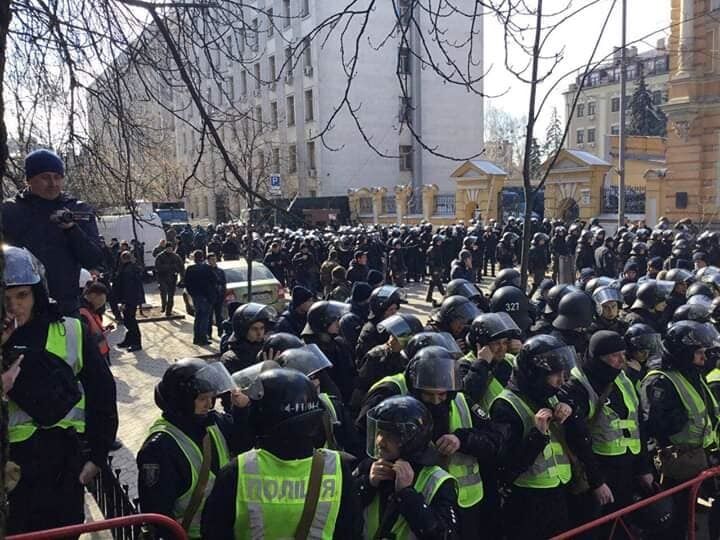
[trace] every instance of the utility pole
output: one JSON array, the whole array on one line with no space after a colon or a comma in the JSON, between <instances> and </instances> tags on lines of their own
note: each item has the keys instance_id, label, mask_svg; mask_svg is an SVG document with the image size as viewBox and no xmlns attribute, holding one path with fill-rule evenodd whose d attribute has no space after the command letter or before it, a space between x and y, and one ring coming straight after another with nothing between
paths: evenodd
<instances>
[{"instance_id":1,"label":"utility pole","mask_svg":"<svg viewBox=\"0 0 720 540\"><path fill-rule=\"evenodd\" d=\"M627 0L622 0L622 32L620 78L620 108L619 137L618 170L618 227L624 226L625 218L625 153L626 131L626 40L627 14Z\"/></svg>"}]
</instances>

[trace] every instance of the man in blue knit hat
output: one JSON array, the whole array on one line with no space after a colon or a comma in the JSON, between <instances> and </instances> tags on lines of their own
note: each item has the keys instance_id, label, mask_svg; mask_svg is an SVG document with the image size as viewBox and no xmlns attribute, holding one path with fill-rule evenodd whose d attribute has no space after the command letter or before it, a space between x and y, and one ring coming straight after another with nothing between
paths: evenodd
<instances>
[{"instance_id":1,"label":"man in blue knit hat","mask_svg":"<svg viewBox=\"0 0 720 540\"><path fill-rule=\"evenodd\" d=\"M44 264L50 296L56 300L62 313L68 315L76 314L79 306L78 282L81 267L89 269L99 267L103 259L98 230L93 209L88 205L63 193L65 170L63 161L53 150L39 149L28 154L25 159L25 171L27 188L2 204L2 223L6 242L15 246L27 248Z\"/></svg>"}]
</instances>

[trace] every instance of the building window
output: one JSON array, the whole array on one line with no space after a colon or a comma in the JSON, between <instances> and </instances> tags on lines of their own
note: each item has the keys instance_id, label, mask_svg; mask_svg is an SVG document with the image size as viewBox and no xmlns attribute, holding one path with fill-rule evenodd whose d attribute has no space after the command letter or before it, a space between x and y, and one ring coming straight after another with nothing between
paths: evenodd
<instances>
[{"instance_id":1,"label":"building window","mask_svg":"<svg viewBox=\"0 0 720 540\"><path fill-rule=\"evenodd\" d=\"M259 175L258 175L261 179L264 175L265 177L264 172L266 168L265 157L264 151L260 150L258 150L258 155L257 153L258 159L257 159Z\"/></svg>"},{"instance_id":2,"label":"building window","mask_svg":"<svg viewBox=\"0 0 720 540\"><path fill-rule=\"evenodd\" d=\"M248 89L247 82L247 72L243 70L241 73L241 95L246 97Z\"/></svg>"},{"instance_id":3,"label":"building window","mask_svg":"<svg viewBox=\"0 0 720 540\"><path fill-rule=\"evenodd\" d=\"M255 121L259 124L259 128L262 129L263 119L262 111L262 107L260 106L256 106L255 109Z\"/></svg>"},{"instance_id":4,"label":"building window","mask_svg":"<svg viewBox=\"0 0 720 540\"><path fill-rule=\"evenodd\" d=\"M272 101L270 104L270 123L272 128L275 129L278 127L278 107L276 101Z\"/></svg>"},{"instance_id":5,"label":"building window","mask_svg":"<svg viewBox=\"0 0 720 540\"><path fill-rule=\"evenodd\" d=\"M437 216L448 215L455 215L455 194L439 194L435 196L435 202L433 215L439 215Z\"/></svg>"},{"instance_id":6,"label":"building window","mask_svg":"<svg viewBox=\"0 0 720 540\"><path fill-rule=\"evenodd\" d=\"M611 112L618 112L620 109L620 98L618 97L613 97L611 100Z\"/></svg>"},{"instance_id":7,"label":"building window","mask_svg":"<svg viewBox=\"0 0 720 540\"><path fill-rule=\"evenodd\" d=\"M234 77L230 76L227 81L226 84L227 88L226 93L228 97L228 99L232 104L235 100L235 94Z\"/></svg>"},{"instance_id":8,"label":"building window","mask_svg":"<svg viewBox=\"0 0 720 540\"><path fill-rule=\"evenodd\" d=\"M255 87L256 90L259 90L261 85L261 74L260 65L259 63L255 63L253 69L254 69Z\"/></svg>"},{"instance_id":9,"label":"building window","mask_svg":"<svg viewBox=\"0 0 720 540\"><path fill-rule=\"evenodd\" d=\"M267 37L269 38L273 36L274 34L274 24L275 24L273 19L274 15L274 12L272 8L271 8L267 10L268 24Z\"/></svg>"},{"instance_id":10,"label":"building window","mask_svg":"<svg viewBox=\"0 0 720 540\"><path fill-rule=\"evenodd\" d=\"M412 146L407 145L399 145L399 167L401 171L412 171Z\"/></svg>"},{"instance_id":11,"label":"building window","mask_svg":"<svg viewBox=\"0 0 720 540\"><path fill-rule=\"evenodd\" d=\"M301 0L300 16L304 17L309 15L309 0Z\"/></svg>"},{"instance_id":12,"label":"building window","mask_svg":"<svg viewBox=\"0 0 720 540\"><path fill-rule=\"evenodd\" d=\"M288 76L292 76L293 72L293 66L292 47L285 47L285 70Z\"/></svg>"},{"instance_id":13,"label":"building window","mask_svg":"<svg viewBox=\"0 0 720 540\"><path fill-rule=\"evenodd\" d=\"M382 214L396 214L396 200L395 195L390 195L388 196L383 196L382 201Z\"/></svg>"},{"instance_id":14,"label":"building window","mask_svg":"<svg viewBox=\"0 0 720 540\"><path fill-rule=\"evenodd\" d=\"M580 103L576 105L576 114L578 118L580 118L584 116L585 105Z\"/></svg>"},{"instance_id":15,"label":"building window","mask_svg":"<svg viewBox=\"0 0 720 540\"><path fill-rule=\"evenodd\" d=\"M295 125L295 109L294 96L287 96L286 101L286 114L288 128Z\"/></svg>"},{"instance_id":16,"label":"building window","mask_svg":"<svg viewBox=\"0 0 720 540\"><path fill-rule=\"evenodd\" d=\"M280 171L280 149L278 148L273 148L272 151L272 162L273 172L275 173L279 173Z\"/></svg>"},{"instance_id":17,"label":"building window","mask_svg":"<svg viewBox=\"0 0 720 540\"><path fill-rule=\"evenodd\" d=\"M405 47L400 47L398 55L398 74L410 74L410 49Z\"/></svg>"},{"instance_id":18,"label":"building window","mask_svg":"<svg viewBox=\"0 0 720 540\"><path fill-rule=\"evenodd\" d=\"M373 215L373 201L371 197L360 197L359 200L359 214L365 216Z\"/></svg>"},{"instance_id":19,"label":"building window","mask_svg":"<svg viewBox=\"0 0 720 540\"><path fill-rule=\"evenodd\" d=\"M290 145L288 149L289 150L288 155L289 153L288 160L288 169L290 174L293 174L297 172L297 153L295 145Z\"/></svg>"},{"instance_id":20,"label":"building window","mask_svg":"<svg viewBox=\"0 0 720 540\"><path fill-rule=\"evenodd\" d=\"M259 47L259 34L258 19L254 17L251 22L251 31L252 35L250 41L250 47L253 51L257 51Z\"/></svg>"},{"instance_id":21,"label":"building window","mask_svg":"<svg viewBox=\"0 0 720 540\"><path fill-rule=\"evenodd\" d=\"M580 129L581 130L577 130L576 135L576 143L579 144L583 144L584 142L584 130Z\"/></svg>"},{"instance_id":22,"label":"building window","mask_svg":"<svg viewBox=\"0 0 720 540\"><path fill-rule=\"evenodd\" d=\"M276 65L275 56L269 56L268 60L269 70L269 77L271 82L275 81L276 79Z\"/></svg>"},{"instance_id":23,"label":"building window","mask_svg":"<svg viewBox=\"0 0 720 540\"><path fill-rule=\"evenodd\" d=\"M596 103L594 102L588 102L587 107L587 112L588 116L592 116L595 115L596 109Z\"/></svg>"},{"instance_id":24,"label":"building window","mask_svg":"<svg viewBox=\"0 0 720 540\"><path fill-rule=\"evenodd\" d=\"M311 44L310 40L306 37L303 41L303 62L305 69L312 68L312 63Z\"/></svg>"},{"instance_id":25,"label":"building window","mask_svg":"<svg viewBox=\"0 0 720 540\"><path fill-rule=\"evenodd\" d=\"M399 101L399 107L398 118L399 122L404 123L411 124L411 112L412 106L410 97L400 96Z\"/></svg>"},{"instance_id":26,"label":"building window","mask_svg":"<svg viewBox=\"0 0 720 540\"><path fill-rule=\"evenodd\" d=\"M305 121L314 121L313 93L313 89L309 89L304 92L305 114Z\"/></svg>"},{"instance_id":27,"label":"building window","mask_svg":"<svg viewBox=\"0 0 720 540\"><path fill-rule=\"evenodd\" d=\"M612 125L611 128L611 135L619 135L619 125Z\"/></svg>"},{"instance_id":28,"label":"building window","mask_svg":"<svg viewBox=\"0 0 720 540\"><path fill-rule=\"evenodd\" d=\"M308 168L313 170L317 168L316 166L315 143L314 141L309 141L306 146L307 154L307 158Z\"/></svg>"},{"instance_id":29,"label":"building window","mask_svg":"<svg viewBox=\"0 0 720 540\"><path fill-rule=\"evenodd\" d=\"M595 141L595 129L593 128L589 128L587 131L587 142L590 143L594 143Z\"/></svg>"},{"instance_id":30,"label":"building window","mask_svg":"<svg viewBox=\"0 0 720 540\"><path fill-rule=\"evenodd\" d=\"M289 28L291 23L290 18L291 14L290 9L290 0L283 0L282 3L283 28Z\"/></svg>"}]
</instances>

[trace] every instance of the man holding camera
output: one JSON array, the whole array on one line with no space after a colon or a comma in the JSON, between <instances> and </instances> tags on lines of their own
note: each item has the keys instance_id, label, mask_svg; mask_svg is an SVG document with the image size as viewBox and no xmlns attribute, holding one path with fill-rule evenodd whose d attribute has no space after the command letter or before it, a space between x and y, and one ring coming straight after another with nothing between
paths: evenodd
<instances>
[{"instance_id":1,"label":"man holding camera","mask_svg":"<svg viewBox=\"0 0 720 540\"><path fill-rule=\"evenodd\" d=\"M61 313L68 315L75 314L79 307L78 285L80 268L97 268L103 260L98 231L93 209L87 204L63 193L65 169L62 159L52 151L45 149L37 149L25 157L25 169L27 188L13 198L2 204L2 222L6 243L30 250L45 266L50 296L58 302Z\"/></svg>"}]
</instances>

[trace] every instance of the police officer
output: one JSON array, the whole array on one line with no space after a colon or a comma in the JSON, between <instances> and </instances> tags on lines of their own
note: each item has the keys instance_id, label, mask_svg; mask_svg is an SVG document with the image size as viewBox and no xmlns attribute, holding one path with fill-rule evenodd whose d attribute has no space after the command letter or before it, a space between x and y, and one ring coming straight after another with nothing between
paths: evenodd
<instances>
[{"instance_id":1,"label":"police officer","mask_svg":"<svg viewBox=\"0 0 720 540\"><path fill-rule=\"evenodd\" d=\"M533 235L532 242L528 255L528 271L533 275L533 285L530 292L530 296L532 296L544 278L549 262L547 259L548 252L546 247L547 235L539 232Z\"/></svg>"},{"instance_id":2,"label":"police officer","mask_svg":"<svg viewBox=\"0 0 720 540\"><path fill-rule=\"evenodd\" d=\"M545 539L568 529L570 523L567 504L567 485L572 477L570 463L558 437L558 427L573 413L567 404L553 404L556 395L575 362L575 351L553 336L539 335L527 340L518 354L512 379L491 406L492 421L507 426L506 452L502 460L502 472L511 489L504 506L504 531L507 539Z\"/></svg>"},{"instance_id":3,"label":"police officer","mask_svg":"<svg viewBox=\"0 0 720 540\"><path fill-rule=\"evenodd\" d=\"M403 373L388 377L375 384L366 397L358 422L362 421L363 413L390 396L399 394L404 395L409 394L419 399L430 411L433 421L433 438L441 455L445 457L445 468L458 480L459 486L458 504L460 508L460 537L465 538L476 538L481 515L492 516L494 508L482 507L485 491L478 460L492 469L501 450L500 443L503 437L486 419L482 419L472 412L461 388L453 356L444 348L436 346L427 346L416 353ZM500 502L492 498L493 506Z\"/></svg>"},{"instance_id":4,"label":"police officer","mask_svg":"<svg viewBox=\"0 0 720 540\"><path fill-rule=\"evenodd\" d=\"M594 290L592 294L592 298L595 304L595 316L589 330L591 334L599 330L611 330L623 335L629 326L620 316L620 310L622 306L623 300L620 290L614 287L606 286L601 286Z\"/></svg>"},{"instance_id":5,"label":"police officer","mask_svg":"<svg viewBox=\"0 0 720 540\"><path fill-rule=\"evenodd\" d=\"M450 278L451 280L460 279L464 279L472 282L476 276L472 266L472 253L468 250L464 249L460 251L457 259L452 262L451 267Z\"/></svg>"},{"instance_id":6,"label":"police officer","mask_svg":"<svg viewBox=\"0 0 720 540\"><path fill-rule=\"evenodd\" d=\"M648 280L637 287L636 298L625 318L629 325L640 323L646 324L654 329L658 332L662 332L664 324L663 314L667 305L667 301L675 286L674 282L658 280Z\"/></svg>"},{"instance_id":7,"label":"police officer","mask_svg":"<svg viewBox=\"0 0 720 540\"><path fill-rule=\"evenodd\" d=\"M256 362L256 358L263 346L263 341L266 333L277 319L277 314L272 306L252 302L240 306L232 316L232 322L233 332L228 341L229 350L222 355L221 360L230 373L235 373Z\"/></svg>"},{"instance_id":8,"label":"police officer","mask_svg":"<svg viewBox=\"0 0 720 540\"><path fill-rule=\"evenodd\" d=\"M257 435L254 448L240 455L220 471L204 509L201 526L202 537L215 540L234 540L256 538L290 538L296 536L301 524L306 538L310 527L320 538L355 539L361 536L361 510L350 469L342 460L340 453L329 449L313 450L317 434L322 428L323 407L313 384L306 376L295 370L278 368L261 372L257 379L262 387L262 397L252 403L250 420ZM319 490L310 489L319 481Z\"/></svg>"},{"instance_id":9,"label":"police officer","mask_svg":"<svg viewBox=\"0 0 720 540\"><path fill-rule=\"evenodd\" d=\"M662 341L662 362L660 367L649 371L641 385L642 406L647 419L648 435L655 438L660 449L661 469L664 486L672 486L694 477L708 466L707 455L717 444L716 428L719 412L717 403L704 378L707 348L717 347L720 342L717 330L709 325L692 321L681 321L671 325ZM667 534L667 538L683 538L687 529L687 513L677 511L673 525ZM676 508L688 508L687 492L682 491L674 496ZM716 523L716 510L714 505L710 521Z\"/></svg>"},{"instance_id":10,"label":"police officer","mask_svg":"<svg viewBox=\"0 0 720 540\"><path fill-rule=\"evenodd\" d=\"M291 300L286 309L279 318L275 327L275 332L283 332L293 334L299 337L306 324L307 313L311 306L314 300L314 295L310 290L302 286L296 286L292 289Z\"/></svg>"},{"instance_id":11,"label":"police officer","mask_svg":"<svg viewBox=\"0 0 720 540\"><path fill-rule=\"evenodd\" d=\"M562 297L558 306L558 315L552 323L553 329L552 334L566 344L574 347L579 358L584 358L587 351L588 341L588 334L587 329L591 326L595 309L593 301L586 293L579 291L572 291Z\"/></svg>"},{"instance_id":12,"label":"police officer","mask_svg":"<svg viewBox=\"0 0 720 540\"><path fill-rule=\"evenodd\" d=\"M467 350L467 344L465 340L465 336L469 328L472 321L481 313L478 307L466 297L457 295L459 296L449 296L445 298L438 309L432 313L428 323L427 330L432 330L450 333L456 340L462 350Z\"/></svg>"},{"instance_id":13,"label":"police officer","mask_svg":"<svg viewBox=\"0 0 720 540\"><path fill-rule=\"evenodd\" d=\"M214 411L215 398L220 394L233 391L232 403L239 408L247 407L249 399L237 391L229 373L221 363L209 364L198 358L185 358L171 365L155 388L155 402L163 414L150 427L149 434L137 456L140 505L143 512L158 513L171 517L181 524L191 539L201 539L200 520L205 500L212 489L215 478L221 468L228 463L231 453L247 449L251 442L241 440L242 425L235 425L232 416ZM208 470L206 483L202 484L203 470Z\"/></svg>"},{"instance_id":14,"label":"police officer","mask_svg":"<svg viewBox=\"0 0 720 540\"><path fill-rule=\"evenodd\" d=\"M80 320L68 317L62 318L48 296L42 264L26 249L4 246L5 316L2 334L3 372L22 358L19 374L8 394L8 431L9 447L8 460L18 464L22 472L18 484L8 495L9 510L7 533L14 534L82 523L84 518L83 486L89 484L106 461L109 448L114 443L118 422L115 385L107 363L100 358L97 345L91 341Z\"/></svg>"},{"instance_id":15,"label":"police officer","mask_svg":"<svg viewBox=\"0 0 720 540\"><path fill-rule=\"evenodd\" d=\"M632 382L635 387L639 390L641 381L643 380L649 369L653 369L659 366L661 351L661 334L656 332L652 327L641 323L630 325L624 336L626 343L626 357L625 373Z\"/></svg>"},{"instance_id":16,"label":"police officer","mask_svg":"<svg viewBox=\"0 0 720 540\"><path fill-rule=\"evenodd\" d=\"M492 295L490 301L490 310L497 313L501 312L505 312L513 319L524 335L528 332L532 324L532 320L530 314L530 303L526 294L520 289L514 286L503 286L496 290Z\"/></svg>"},{"instance_id":17,"label":"police officer","mask_svg":"<svg viewBox=\"0 0 720 540\"><path fill-rule=\"evenodd\" d=\"M521 332L519 328L506 312L482 314L474 319L466 337L467 342L471 350L463 357L462 361L470 364L470 368L464 380L464 387L475 403L479 404L483 411L488 412L492 402L506 386L511 376L515 361L514 353L518 352L522 344L520 340Z\"/></svg>"},{"instance_id":18,"label":"police officer","mask_svg":"<svg viewBox=\"0 0 720 540\"><path fill-rule=\"evenodd\" d=\"M442 236L437 234L432 237L432 246L426 251L426 262L430 278L428 289L426 296L426 302L431 303L435 308L436 304L432 297L434 289L437 288L444 297L445 291L442 282L442 274L444 267L444 262L442 246Z\"/></svg>"},{"instance_id":19,"label":"police officer","mask_svg":"<svg viewBox=\"0 0 720 540\"><path fill-rule=\"evenodd\" d=\"M434 463L434 453L431 445L434 425L432 415L421 402L410 396L395 396L382 402L367 413L367 452L371 459L365 460L359 467L360 493L364 508L365 528L363 538L370 540L376 538L453 538L457 530L457 510L458 506L457 483L453 477Z\"/></svg>"},{"instance_id":20,"label":"police officer","mask_svg":"<svg viewBox=\"0 0 720 540\"><path fill-rule=\"evenodd\" d=\"M385 340L377 328L377 324L388 317L392 316L400 309L400 305L407 302L403 299L400 288L389 285L384 285L373 290L370 296L370 311L369 320L364 324L357 342L355 353L358 359L363 358L367 352L375 346L382 344Z\"/></svg>"}]
</instances>

